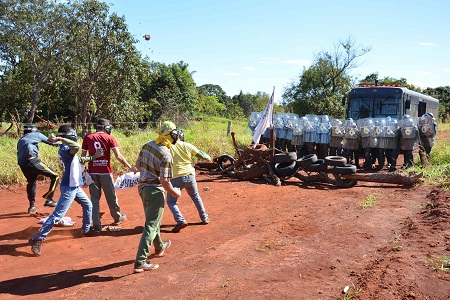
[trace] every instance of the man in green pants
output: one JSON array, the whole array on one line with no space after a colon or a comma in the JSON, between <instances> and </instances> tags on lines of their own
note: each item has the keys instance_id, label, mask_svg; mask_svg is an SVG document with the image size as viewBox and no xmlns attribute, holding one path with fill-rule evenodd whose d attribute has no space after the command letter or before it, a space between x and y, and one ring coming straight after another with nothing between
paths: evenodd
<instances>
[{"instance_id":1,"label":"man in green pants","mask_svg":"<svg viewBox=\"0 0 450 300\"><path fill-rule=\"evenodd\" d=\"M136 167L140 174L140 178L138 186L138 191L143 203L145 218L144 230L141 237L136 256L134 267L134 272L138 273L145 271L157 269L160 265L149 263L148 256L150 247L154 242L155 252L155 256L163 256L164 252L171 244L170 240L163 242L160 233L160 226L164 211L165 196L167 192L177 199L180 195L180 191L173 188L170 180L172 177L172 157L170 153L170 148L177 142L178 138L179 132L174 123L167 121L162 124L161 129L156 131L159 135L156 140L147 142L142 147L136 162Z\"/></svg>"}]
</instances>

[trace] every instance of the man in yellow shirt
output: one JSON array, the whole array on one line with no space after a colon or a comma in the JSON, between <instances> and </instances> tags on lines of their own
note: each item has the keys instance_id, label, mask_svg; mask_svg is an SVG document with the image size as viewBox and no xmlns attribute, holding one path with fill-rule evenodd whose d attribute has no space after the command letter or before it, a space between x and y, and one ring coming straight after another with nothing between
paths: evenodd
<instances>
[{"instance_id":1,"label":"man in yellow shirt","mask_svg":"<svg viewBox=\"0 0 450 300\"><path fill-rule=\"evenodd\" d=\"M170 148L173 159L173 166L172 168L173 176L171 180L172 186L181 190L185 189L189 196L190 196L196 207L203 224L208 224L210 221L198 191L197 183L195 177L195 169L193 166L193 158L195 157L209 161L211 161L211 157L207 154L199 150L193 145L184 141L184 133L179 129L178 142ZM167 198L167 204L172 213L177 224L172 230L172 232L176 233L187 226L188 224L181 213L177 204L178 199L168 193Z\"/></svg>"}]
</instances>

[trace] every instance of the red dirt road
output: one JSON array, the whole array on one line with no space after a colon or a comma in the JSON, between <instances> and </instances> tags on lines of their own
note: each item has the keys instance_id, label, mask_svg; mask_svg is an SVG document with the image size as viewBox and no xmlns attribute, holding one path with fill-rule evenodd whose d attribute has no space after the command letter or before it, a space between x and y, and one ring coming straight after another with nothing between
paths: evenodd
<instances>
[{"instance_id":1,"label":"red dirt road","mask_svg":"<svg viewBox=\"0 0 450 300\"><path fill-rule=\"evenodd\" d=\"M161 258L150 256L151 262L160 264L160 269L133 275L133 264L143 225L143 209L136 187L120 191L118 195L122 210L128 217L119 232L104 232L98 237L77 238L81 222L81 207L75 202L67 214L76 222L74 227L56 227L44 243L41 257L33 257L27 241L40 227L37 219L26 214L27 202L24 187L0 190L0 299L44 297L48 299L240 299L344 299L343 288L350 286L349 297L359 291L359 299L450 299L450 273L434 268L442 263L441 255L450 256L450 215L449 192L424 186L406 188L395 185L358 182L354 188L340 189L324 184L307 184L295 178L290 179L278 187L259 181L251 182L213 176L198 172L197 177L201 193L212 223L202 226L194 206L186 193L182 194L179 205L190 225L179 233L170 233L174 222L170 211L166 208L162 228L163 240L171 239L172 245ZM363 209L359 206L370 194L378 199L373 206ZM112 222L105 200L102 198L103 223ZM52 209L43 207L43 200L38 203L38 209L51 214ZM38 194L45 192L46 183L39 183Z\"/></svg>"}]
</instances>

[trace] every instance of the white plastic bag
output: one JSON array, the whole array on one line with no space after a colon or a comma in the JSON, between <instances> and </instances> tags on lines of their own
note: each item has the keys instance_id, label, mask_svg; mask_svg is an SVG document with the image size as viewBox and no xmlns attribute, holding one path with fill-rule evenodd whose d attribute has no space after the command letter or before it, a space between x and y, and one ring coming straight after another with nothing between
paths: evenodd
<instances>
[{"instance_id":1,"label":"white plastic bag","mask_svg":"<svg viewBox=\"0 0 450 300\"><path fill-rule=\"evenodd\" d=\"M93 183L93 181L90 175L88 170L84 168L86 167L82 164L81 167L82 171L83 187L87 188L87 187Z\"/></svg>"}]
</instances>

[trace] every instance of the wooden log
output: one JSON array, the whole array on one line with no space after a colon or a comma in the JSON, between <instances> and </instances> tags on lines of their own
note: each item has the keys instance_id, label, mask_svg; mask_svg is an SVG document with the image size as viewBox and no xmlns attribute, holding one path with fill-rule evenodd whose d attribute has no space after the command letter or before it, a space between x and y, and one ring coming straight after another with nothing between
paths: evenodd
<instances>
[{"instance_id":1,"label":"wooden log","mask_svg":"<svg viewBox=\"0 0 450 300\"><path fill-rule=\"evenodd\" d=\"M341 177L344 178L359 181L386 183L404 185L413 185L422 182L422 173L413 175L407 175L396 173L356 173L354 174L341 174Z\"/></svg>"},{"instance_id":2,"label":"wooden log","mask_svg":"<svg viewBox=\"0 0 450 300\"><path fill-rule=\"evenodd\" d=\"M267 170L268 171L270 176L273 180L275 182L275 186L281 186L281 181L278 176L276 176L270 164L266 160L262 159L261 159L265 165Z\"/></svg>"}]
</instances>

